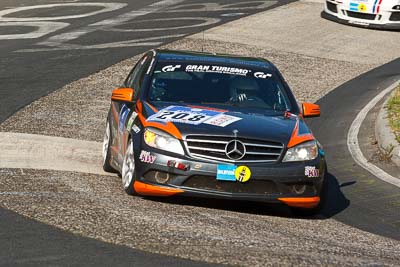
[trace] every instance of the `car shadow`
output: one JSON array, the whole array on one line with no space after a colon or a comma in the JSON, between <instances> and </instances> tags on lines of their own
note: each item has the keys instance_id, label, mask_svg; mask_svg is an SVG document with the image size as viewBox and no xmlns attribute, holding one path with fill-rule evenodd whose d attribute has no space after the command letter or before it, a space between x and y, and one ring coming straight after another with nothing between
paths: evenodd
<instances>
[{"instance_id":1,"label":"car shadow","mask_svg":"<svg viewBox=\"0 0 400 267\"><path fill-rule=\"evenodd\" d=\"M167 203L184 206L193 206L205 208L222 210L236 212L258 215L264 215L290 218L311 219L322 220L330 218L339 213L348 207L350 202L344 195L341 190L341 188L335 176L329 173L327 175L327 186L328 190L326 192L327 196L320 213L316 215L308 216L301 216L292 212L286 205L280 204L271 204L258 202L231 200L206 198L188 197L175 196L167 198L155 197L143 197L146 199L153 201ZM346 184L341 186L348 186Z\"/></svg>"},{"instance_id":2,"label":"car shadow","mask_svg":"<svg viewBox=\"0 0 400 267\"><path fill-rule=\"evenodd\" d=\"M341 188L347 186L351 186L357 182L348 182L343 184L339 184L337 178L332 174L328 172L327 177L327 186L325 203L324 204L319 215L324 217L325 219L330 218L346 209L350 205L350 201L346 198L341 189Z\"/></svg>"}]
</instances>

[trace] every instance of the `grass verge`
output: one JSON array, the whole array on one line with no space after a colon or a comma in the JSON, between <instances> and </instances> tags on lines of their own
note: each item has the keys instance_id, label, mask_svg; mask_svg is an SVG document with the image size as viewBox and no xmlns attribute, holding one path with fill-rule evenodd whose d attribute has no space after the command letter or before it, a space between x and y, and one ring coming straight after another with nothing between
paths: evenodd
<instances>
[{"instance_id":1,"label":"grass verge","mask_svg":"<svg viewBox=\"0 0 400 267\"><path fill-rule=\"evenodd\" d=\"M387 107L389 123L392 130L395 135L397 141L400 143L400 86L395 89L388 102Z\"/></svg>"}]
</instances>

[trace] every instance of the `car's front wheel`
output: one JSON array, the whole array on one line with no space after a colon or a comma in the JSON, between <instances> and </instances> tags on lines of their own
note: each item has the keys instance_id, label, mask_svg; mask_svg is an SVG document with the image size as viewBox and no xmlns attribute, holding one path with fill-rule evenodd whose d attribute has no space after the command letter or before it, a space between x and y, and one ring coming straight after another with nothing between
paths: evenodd
<instances>
[{"instance_id":1,"label":"car's front wheel","mask_svg":"<svg viewBox=\"0 0 400 267\"><path fill-rule=\"evenodd\" d=\"M134 154L133 147L133 143L131 139L129 139L127 148L124 157L121 176L122 180L123 187L126 193L130 195L136 195L133 185L136 177L135 166Z\"/></svg>"},{"instance_id":2,"label":"car's front wheel","mask_svg":"<svg viewBox=\"0 0 400 267\"><path fill-rule=\"evenodd\" d=\"M109 121L107 118L106 128L104 136L103 147L103 170L107 172L110 172L114 173L117 171L110 165L111 157L111 145L112 135Z\"/></svg>"}]
</instances>

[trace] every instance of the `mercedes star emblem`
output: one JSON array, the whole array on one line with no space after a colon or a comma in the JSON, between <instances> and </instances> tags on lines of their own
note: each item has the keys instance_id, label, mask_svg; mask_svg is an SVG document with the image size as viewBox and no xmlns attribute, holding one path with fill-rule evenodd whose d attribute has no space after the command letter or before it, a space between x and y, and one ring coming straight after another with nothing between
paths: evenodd
<instances>
[{"instance_id":1,"label":"mercedes star emblem","mask_svg":"<svg viewBox=\"0 0 400 267\"><path fill-rule=\"evenodd\" d=\"M227 144L225 148L225 152L228 158L232 160L238 160L242 159L245 155L246 151L246 147L245 146L241 141L237 140L233 140L228 143Z\"/></svg>"}]
</instances>

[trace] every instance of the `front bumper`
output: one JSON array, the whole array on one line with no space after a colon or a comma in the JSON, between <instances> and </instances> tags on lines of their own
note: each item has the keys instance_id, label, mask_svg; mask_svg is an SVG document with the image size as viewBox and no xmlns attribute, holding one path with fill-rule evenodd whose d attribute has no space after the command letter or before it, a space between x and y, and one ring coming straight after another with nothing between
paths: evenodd
<instances>
[{"instance_id":1,"label":"front bumper","mask_svg":"<svg viewBox=\"0 0 400 267\"><path fill-rule=\"evenodd\" d=\"M184 196L226 199L263 202L270 203L284 203L290 206L305 208L312 208L318 205L320 192L325 175L325 161L322 156L318 156L315 160L306 162L276 163L271 164L259 163L253 163L245 165L251 170L251 176L250 180L244 183L237 181L221 181L216 179L217 167L218 163L209 162L196 159L196 160L184 157L169 156L149 149L150 155L156 159L153 163L145 162L137 155L135 159L136 165L136 181L134 185L135 190L138 194L154 196L170 196L178 194ZM307 177L305 174L306 167L311 167L317 169L319 174L318 177ZM171 161L182 164L187 167L185 170L169 167ZM139 150L135 155L142 154Z\"/></svg>"},{"instance_id":2,"label":"front bumper","mask_svg":"<svg viewBox=\"0 0 400 267\"><path fill-rule=\"evenodd\" d=\"M400 21L392 20L394 16L399 17L400 11L396 11L390 10L391 6L387 6L382 7L379 13L374 13L352 12L341 2L333 0L325 1L325 6L323 11L321 13L321 17L329 20L337 22L342 24L355 26L365 28L375 29L382 30L400 30ZM368 7L368 12L371 12L372 7ZM356 17L349 16L350 14L358 15Z\"/></svg>"},{"instance_id":3,"label":"front bumper","mask_svg":"<svg viewBox=\"0 0 400 267\"><path fill-rule=\"evenodd\" d=\"M320 201L320 196L306 197L287 197L267 198L261 195L237 194L222 193L218 192L202 191L196 190L192 188L185 189L180 189L173 187L162 185L157 185L149 184L139 181L135 181L134 186L136 193L143 195L160 197L173 196L178 194L183 196L196 197L208 197L213 198L238 200L249 201L254 201L272 203L283 203L287 205L293 207L310 209L309 208L317 207Z\"/></svg>"},{"instance_id":4,"label":"front bumper","mask_svg":"<svg viewBox=\"0 0 400 267\"><path fill-rule=\"evenodd\" d=\"M321 17L332 21L346 25L350 25L365 28L381 30L400 30L400 23L382 24L378 24L362 22L358 22L354 20L348 19L342 19L334 15L330 14L325 11L321 11Z\"/></svg>"}]
</instances>

